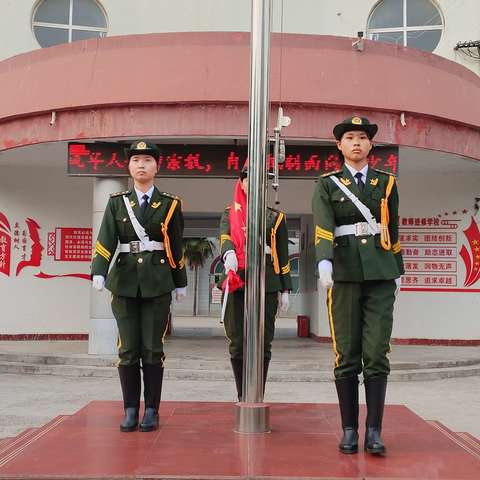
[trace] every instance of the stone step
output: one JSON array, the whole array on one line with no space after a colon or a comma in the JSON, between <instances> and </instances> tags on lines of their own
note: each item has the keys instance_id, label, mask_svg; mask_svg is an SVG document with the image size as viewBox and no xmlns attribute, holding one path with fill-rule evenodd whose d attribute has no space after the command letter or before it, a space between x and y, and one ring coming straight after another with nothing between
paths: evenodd
<instances>
[{"instance_id":1,"label":"stone step","mask_svg":"<svg viewBox=\"0 0 480 480\"><path fill-rule=\"evenodd\" d=\"M448 428L440 422L434 420L432 421L428 421L429 424L444 435L450 440L454 442L465 451L474 457L480 460L480 441L471 435L466 433L462 433L454 432Z\"/></svg>"},{"instance_id":2,"label":"stone step","mask_svg":"<svg viewBox=\"0 0 480 480\"><path fill-rule=\"evenodd\" d=\"M79 354L62 355L15 353L0 353L0 364L15 363L22 363L30 365L59 366L64 365L94 367L115 367L118 359L116 355L102 356ZM222 359L187 356L180 358L168 354L166 366L170 369L211 370L225 370L230 369L230 362L225 355ZM391 370L413 370L446 369L458 367L480 366L480 358L469 359L408 362L402 361L391 361ZM286 371L331 371L331 362L319 361L306 361L302 360L297 362L277 360L272 361L271 368Z\"/></svg>"},{"instance_id":3,"label":"stone step","mask_svg":"<svg viewBox=\"0 0 480 480\"><path fill-rule=\"evenodd\" d=\"M61 415L56 417L46 424L39 428L28 429L22 432L18 435L3 449L0 448L0 468L4 466L9 462L18 457L25 450L42 437L55 428L69 416Z\"/></svg>"},{"instance_id":4,"label":"stone step","mask_svg":"<svg viewBox=\"0 0 480 480\"><path fill-rule=\"evenodd\" d=\"M61 364L31 364L23 362L0 362L0 373L52 375L74 377L90 377L113 378L118 376L116 369L112 366L75 365ZM392 370L389 381L421 381L480 375L480 365L468 365L459 367L398 370ZM298 370L283 370L283 364L277 364L273 362L268 376L270 382L325 382L334 380L332 369L307 369L300 365ZM232 380L230 365L224 363L222 368L189 368L183 363L179 369L169 363L165 370L165 378L179 380L206 380L217 381Z\"/></svg>"}]
</instances>

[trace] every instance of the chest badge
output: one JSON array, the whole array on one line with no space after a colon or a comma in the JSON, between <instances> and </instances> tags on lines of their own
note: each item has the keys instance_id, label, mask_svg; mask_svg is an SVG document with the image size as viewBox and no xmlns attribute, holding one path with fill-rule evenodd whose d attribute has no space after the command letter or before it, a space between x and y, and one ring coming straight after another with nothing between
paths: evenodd
<instances>
[{"instance_id":1,"label":"chest badge","mask_svg":"<svg viewBox=\"0 0 480 480\"><path fill-rule=\"evenodd\" d=\"M131 202L130 200L130 206L133 207L136 205L136 202L132 200Z\"/></svg>"},{"instance_id":2,"label":"chest badge","mask_svg":"<svg viewBox=\"0 0 480 480\"><path fill-rule=\"evenodd\" d=\"M347 178L340 178L340 181L346 186L352 185L351 184L351 180Z\"/></svg>"},{"instance_id":3,"label":"chest badge","mask_svg":"<svg viewBox=\"0 0 480 480\"><path fill-rule=\"evenodd\" d=\"M152 208L157 209L161 204L161 202L153 202L151 205Z\"/></svg>"},{"instance_id":4,"label":"chest badge","mask_svg":"<svg viewBox=\"0 0 480 480\"><path fill-rule=\"evenodd\" d=\"M370 185L375 186L378 184L378 178L374 178L376 179L370 179Z\"/></svg>"}]
</instances>

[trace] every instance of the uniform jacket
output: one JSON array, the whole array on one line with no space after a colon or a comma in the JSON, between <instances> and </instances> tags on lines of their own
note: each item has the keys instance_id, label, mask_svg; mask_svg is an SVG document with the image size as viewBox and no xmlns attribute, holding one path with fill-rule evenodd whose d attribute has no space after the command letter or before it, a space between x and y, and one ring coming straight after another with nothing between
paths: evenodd
<instances>
[{"instance_id":1,"label":"uniform jacket","mask_svg":"<svg viewBox=\"0 0 480 480\"><path fill-rule=\"evenodd\" d=\"M167 193L162 193L155 187L143 220L141 218L139 203L135 191L120 192L111 195L105 211L95 248L92 266L92 275L102 275L107 278L105 287L117 296L136 297L139 291L141 296L147 298L159 296L180 287L186 287L187 281L183 249L183 218L180 199ZM159 251L135 253L119 253L109 273L109 267L117 247L118 242L125 243L138 240L123 200L123 194L128 197L134 213L141 223L152 241L164 242L165 250Z\"/></svg>"},{"instance_id":2,"label":"uniform jacket","mask_svg":"<svg viewBox=\"0 0 480 480\"><path fill-rule=\"evenodd\" d=\"M267 207L266 222L266 243L272 250L272 254L266 256L266 284L265 291L268 293L287 290L291 290L292 284L290 274L290 266L288 250L288 234L285 215L284 213ZM235 249L230 236L230 222L229 217L230 207L227 207L222 214L220 225L220 232L221 254L222 258L226 251ZM245 278L245 271L238 272L243 281ZM223 274L218 285L221 286L225 277Z\"/></svg>"},{"instance_id":3,"label":"uniform jacket","mask_svg":"<svg viewBox=\"0 0 480 480\"><path fill-rule=\"evenodd\" d=\"M398 214L399 200L395 181L387 202L389 218L388 228L392 247L388 251L381 246L380 235L361 236L349 235L334 238L334 227L366 221L353 203L329 177L334 175L368 207L379 224L381 220L381 199L386 197L387 185L392 174L380 170L368 168L364 190L361 193L355 181L345 164L342 169L319 177L312 202L315 228L315 239L316 261L327 259L333 261L333 281L348 281L355 282L367 280L385 280L397 278L404 272L398 229Z\"/></svg>"}]
</instances>

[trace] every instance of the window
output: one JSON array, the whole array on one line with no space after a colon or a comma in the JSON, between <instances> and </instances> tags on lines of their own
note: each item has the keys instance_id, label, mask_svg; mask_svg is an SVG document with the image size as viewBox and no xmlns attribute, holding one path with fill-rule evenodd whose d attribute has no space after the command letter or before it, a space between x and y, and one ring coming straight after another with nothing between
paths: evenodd
<instances>
[{"instance_id":1,"label":"window","mask_svg":"<svg viewBox=\"0 0 480 480\"><path fill-rule=\"evenodd\" d=\"M96 0L42 0L38 4L35 10L32 23L34 34L41 47L47 47L64 43L80 40L103 37L106 35L107 31L106 15Z\"/></svg>"},{"instance_id":2,"label":"window","mask_svg":"<svg viewBox=\"0 0 480 480\"><path fill-rule=\"evenodd\" d=\"M411 47L431 52L435 50L440 40L443 28L443 24L441 14L431 0L383 0L373 10L368 21L368 39Z\"/></svg>"}]
</instances>

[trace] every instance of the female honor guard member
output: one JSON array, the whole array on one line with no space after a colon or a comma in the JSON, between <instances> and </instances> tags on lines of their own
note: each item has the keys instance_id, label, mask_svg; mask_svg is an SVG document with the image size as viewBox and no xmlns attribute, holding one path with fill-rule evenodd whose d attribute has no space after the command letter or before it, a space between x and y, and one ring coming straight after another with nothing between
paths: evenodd
<instances>
[{"instance_id":1,"label":"female honor guard member","mask_svg":"<svg viewBox=\"0 0 480 480\"><path fill-rule=\"evenodd\" d=\"M150 431L158 428L159 420L158 412L161 395L164 364L163 338L166 332L173 290L177 301L185 298L187 280L182 248L183 220L179 198L167 193L160 193L153 183L158 169L159 151L155 145L140 140L133 143L127 153L129 159L128 168L134 183L133 190L111 194L104 215L96 244L92 266L93 287L101 291L105 285L112 294L112 310L118 325L119 335L118 341L119 357L118 369L123 395L125 417L120 427L121 431L128 432L136 430L138 425L141 387L140 360L143 374L145 409L139 431ZM109 266L119 243L119 253L110 272Z\"/></svg>"},{"instance_id":2,"label":"female honor guard member","mask_svg":"<svg viewBox=\"0 0 480 480\"><path fill-rule=\"evenodd\" d=\"M335 126L333 131L338 148L344 156L344 165L340 170L322 175L318 181L312 203L315 227L315 243L320 285L328 290L327 308L335 357L334 372L344 435L338 447L342 453L356 453L358 449L358 376L363 370L367 407L365 441L364 448L368 453L383 454L386 448L380 438L388 374L390 370L388 357L392 327L395 294L404 271L398 232L398 212L399 202L395 178L392 174L368 167L367 157L372 147L372 139L379 128L364 118L352 117Z\"/></svg>"},{"instance_id":3,"label":"female honor guard member","mask_svg":"<svg viewBox=\"0 0 480 480\"><path fill-rule=\"evenodd\" d=\"M280 296L280 307L281 311L287 311L289 306L289 292L292 288L288 250L288 236L285 213L269 208L266 215L266 244L265 300L264 363L264 389L271 356L271 345L274 337L275 321L279 300L279 292L282 292ZM237 272L243 284L245 280L246 217L247 213L247 169L244 167L235 186L234 199L233 203L225 209L220 222L220 232L221 254L225 268L225 275L231 270ZM244 318L244 290L242 286L233 292L229 289L224 319L225 332L229 342L229 349L239 402L242 397ZM224 275L218 284L222 286L226 280Z\"/></svg>"}]
</instances>

